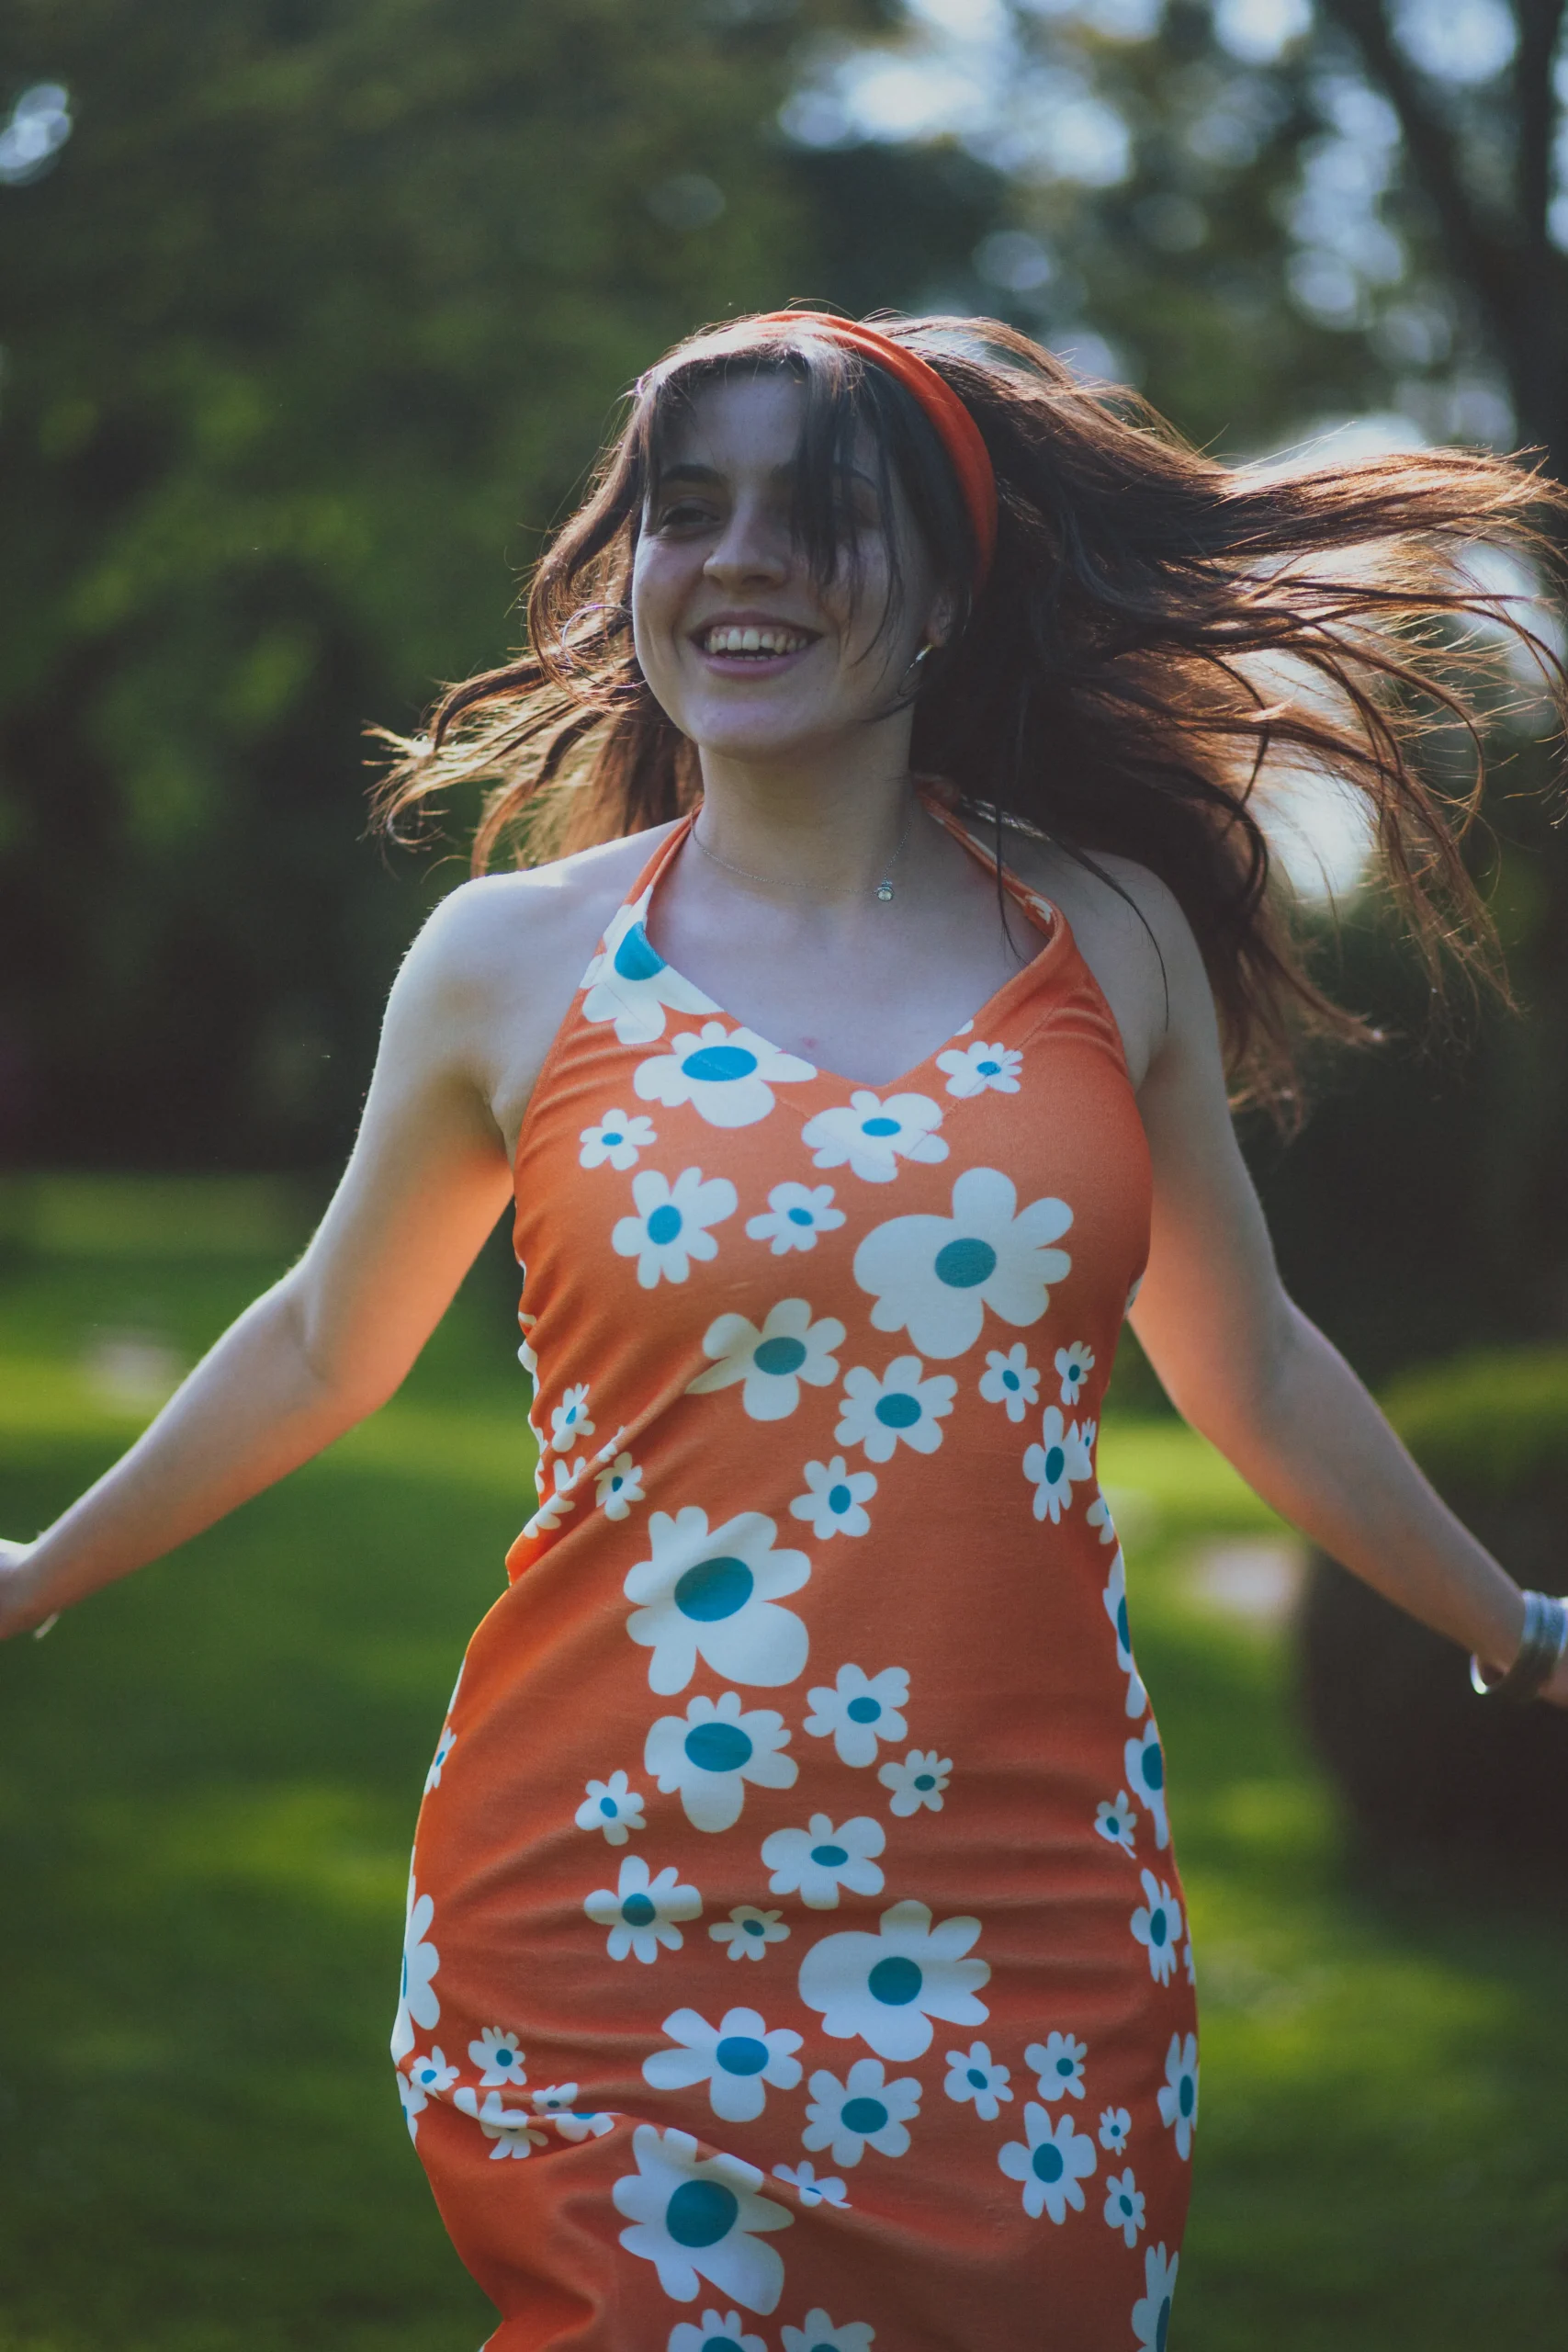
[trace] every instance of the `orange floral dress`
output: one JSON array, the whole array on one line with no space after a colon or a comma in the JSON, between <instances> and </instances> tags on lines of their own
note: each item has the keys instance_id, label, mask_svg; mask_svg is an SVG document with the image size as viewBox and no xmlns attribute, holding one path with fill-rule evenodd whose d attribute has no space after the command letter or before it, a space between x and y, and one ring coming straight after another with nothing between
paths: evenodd
<instances>
[{"instance_id":1,"label":"orange floral dress","mask_svg":"<svg viewBox=\"0 0 1568 2352\"><path fill-rule=\"evenodd\" d=\"M502 2315L490 2352L1164 2352L1188 2194L1198 2076L1190 1947L1167 1819L1161 1746L1129 1643L1122 1557L1094 1468L1097 1413L1149 1234L1149 1159L1112 1018L1058 911L1003 876L1040 949L962 1030L895 1083L871 1089L816 1068L734 1020L657 954L648 912L685 826L663 841L605 933L541 1074L517 1147L516 1227L539 1506L507 1559L511 1581L471 1640L418 1819L393 2053L410 2129L458 2253Z\"/></svg>"}]
</instances>

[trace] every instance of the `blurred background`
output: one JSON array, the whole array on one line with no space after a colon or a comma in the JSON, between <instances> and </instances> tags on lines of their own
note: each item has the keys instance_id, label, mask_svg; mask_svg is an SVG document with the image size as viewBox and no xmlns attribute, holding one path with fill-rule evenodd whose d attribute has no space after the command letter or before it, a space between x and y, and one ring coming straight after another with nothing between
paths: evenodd
<instances>
[{"instance_id":1,"label":"blurred background","mask_svg":"<svg viewBox=\"0 0 1568 2352\"><path fill-rule=\"evenodd\" d=\"M1096 377L1131 383L1217 455L1292 461L1454 440L1530 450L1568 470L1568 60L1563 0L9 0L0 47L0 1527L28 1535L115 1454L219 1329L297 1252L348 1148L392 970L434 898L462 877L466 808L451 810L449 854L388 854L366 834L367 724L410 725L436 689L515 643L517 587L641 368L697 322L794 299L1006 316ZM444 1698L531 1485L506 1250L497 1238L400 1399L315 1466L0 1666L0 2352L430 2352L479 2340L488 2313L448 2250L402 2132L385 2059L409 1833ZM1180 2352L1431 2352L1568 2341L1566 1724L1477 1718L1457 1654L1404 1626L1304 1550L1168 1412L1134 1351L1119 1372L1102 1462L1128 1544L1139 1655L1160 1707L1200 1958L1206 2103L1173 2340ZM1298 778L1269 817L1337 986L1388 1042L1320 1067L1301 1137L1247 1136L1292 1290L1378 1389L1428 1470L1524 1580L1551 1585L1568 1556L1568 841L1529 696L1494 726L1495 776L1474 854L1507 949L1518 1006L1475 1008L1434 1046L1427 989L1360 880L1365 842L1334 795Z\"/></svg>"}]
</instances>

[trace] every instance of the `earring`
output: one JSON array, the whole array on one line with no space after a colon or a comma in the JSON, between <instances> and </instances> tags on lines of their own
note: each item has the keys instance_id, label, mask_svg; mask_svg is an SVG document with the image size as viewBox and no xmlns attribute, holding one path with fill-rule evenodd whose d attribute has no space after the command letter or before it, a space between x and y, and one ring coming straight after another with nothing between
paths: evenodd
<instances>
[{"instance_id":1,"label":"earring","mask_svg":"<svg viewBox=\"0 0 1568 2352\"><path fill-rule=\"evenodd\" d=\"M930 642L923 644L912 658L905 673L906 683L911 674L918 673L931 655L937 648Z\"/></svg>"}]
</instances>

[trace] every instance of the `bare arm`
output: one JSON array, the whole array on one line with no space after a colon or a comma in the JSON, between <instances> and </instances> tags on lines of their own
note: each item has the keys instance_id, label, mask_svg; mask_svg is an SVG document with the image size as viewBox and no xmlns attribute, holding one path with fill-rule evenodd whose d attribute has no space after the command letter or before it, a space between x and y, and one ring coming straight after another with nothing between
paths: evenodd
<instances>
[{"instance_id":1,"label":"bare arm","mask_svg":"<svg viewBox=\"0 0 1568 2352\"><path fill-rule=\"evenodd\" d=\"M505 1204L510 1186L506 1148L489 1107L485 1064L487 981L467 909L448 900L427 923L392 989L361 1129L342 1182L302 1260L225 1332L128 1453L32 1544L0 1546L0 1635L16 1634L176 1546L310 1457L384 1402L398 1388Z\"/></svg>"},{"instance_id":2,"label":"bare arm","mask_svg":"<svg viewBox=\"0 0 1568 2352\"><path fill-rule=\"evenodd\" d=\"M1139 1098L1155 1165L1155 1203L1149 1267L1132 1318L1138 1337L1178 1410L1231 1460L1255 1490L1329 1555L1411 1614L1499 1667L1512 1661L1523 1631L1523 1600L1513 1581L1438 1498L1347 1362L1284 1293L1257 1196L1234 1136L1211 993L1190 931L1159 885L1147 886L1144 903L1165 958L1170 987L1170 1024L1153 1058ZM1568 1660L1562 1661L1545 1695L1568 1705Z\"/></svg>"}]
</instances>

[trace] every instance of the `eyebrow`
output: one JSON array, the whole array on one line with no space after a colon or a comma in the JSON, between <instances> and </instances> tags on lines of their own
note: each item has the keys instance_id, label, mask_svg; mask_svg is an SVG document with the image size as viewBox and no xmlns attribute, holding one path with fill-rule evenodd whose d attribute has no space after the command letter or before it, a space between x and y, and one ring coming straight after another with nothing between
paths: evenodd
<instances>
[{"instance_id":1,"label":"eyebrow","mask_svg":"<svg viewBox=\"0 0 1568 2352\"><path fill-rule=\"evenodd\" d=\"M718 469L688 460L666 467L660 473L658 485L660 490L673 484L708 484L722 481L725 478ZM771 480L784 487L798 470L798 460L793 458L769 470ZM852 479L876 492L881 488L874 479L861 469L851 467L848 470Z\"/></svg>"}]
</instances>

